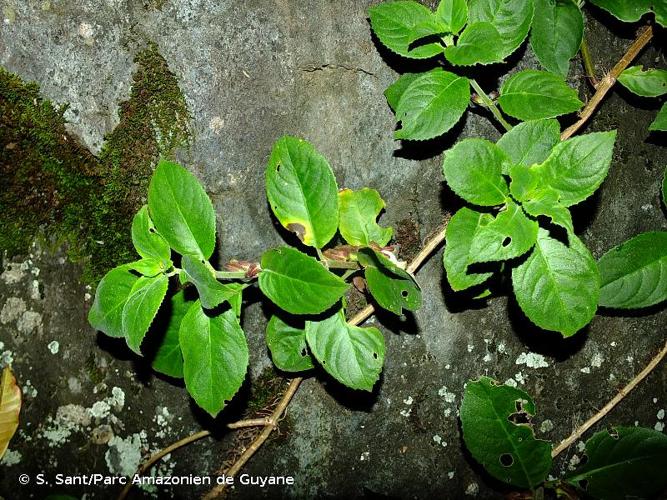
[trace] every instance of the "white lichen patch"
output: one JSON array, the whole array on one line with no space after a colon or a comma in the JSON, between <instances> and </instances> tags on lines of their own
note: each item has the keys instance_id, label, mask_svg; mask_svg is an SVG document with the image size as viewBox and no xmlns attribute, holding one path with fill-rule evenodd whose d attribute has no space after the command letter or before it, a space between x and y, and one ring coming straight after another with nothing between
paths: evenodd
<instances>
[{"instance_id":1,"label":"white lichen patch","mask_svg":"<svg viewBox=\"0 0 667 500\"><path fill-rule=\"evenodd\" d=\"M654 429L659 432L663 432L665 428L665 423L660 421L659 421L654 425Z\"/></svg>"},{"instance_id":2,"label":"white lichen patch","mask_svg":"<svg viewBox=\"0 0 667 500\"><path fill-rule=\"evenodd\" d=\"M657 415L656 415L658 420L663 420L665 417L665 411L664 409L660 409L657 413Z\"/></svg>"},{"instance_id":3,"label":"white lichen patch","mask_svg":"<svg viewBox=\"0 0 667 500\"><path fill-rule=\"evenodd\" d=\"M553 430L554 426L553 422L551 420L547 419L542 422L540 426L540 432L545 433L547 433Z\"/></svg>"},{"instance_id":4,"label":"white lichen patch","mask_svg":"<svg viewBox=\"0 0 667 500\"><path fill-rule=\"evenodd\" d=\"M155 435L158 438L165 438L171 431L170 424L174 417L169 412L167 407L158 408L158 410L154 420L158 427L158 430Z\"/></svg>"},{"instance_id":5,"label":"white lichen patch","mask_svg":"<svg viewBox=\"0 0 667 500\"><path fill-rule=\"evenodd\" d=\"M583 453L585 450L586 446L585 442L581 441L579 441L576 446L577 451L581 453Z\"/></svg>"},{"instance_id":6,"label":"white lichen patch","mask_svg":"<svg viewBox=\"0 0 667 500\"><path fill-rule=\"evenodd\" d=\"M580 372L586 374L590 374L591 372L591 370L589 366L582 368L581 367Z\"/></svg>"},{"instance_id":7,"label":"white lichen patch","mask_svg":"<svg viewBox=\"0 0 667 500\"><path fill-rule=\"evenodd\" d=\"M581 461L578 455L574 454L570 459L568 463L568 470L573 471L574 471Z\"/></svg>"},{"instance_id":8,"label":"white lichen patch","mask_svg":"<svg viewBox=\"0 0 667 500\"><path fill-rule=\"evenodd\" d=\"M466 489L465 494L469 496L476 496L479 492L479 485L475 482L473 482L468 485Z\"/></svg>"},{"instance_id":9,"label":"white lichen patch","mask_svg":"<svg viewBox=\"0 0 667 500\"><path fill-rule=\"evenodd\" d=\"M413 396L408 396L409 397L405 399L404 398L403 403L407 405L412 405L414 401L412 397Z\"/></svg>"},{"instance_id":10,"label":"white lichen patch","mask_svg":"<svg viewBox=\"0 0 667 500\"><path fill-rule=\"evenodd\" d=\"M105 460L108 468L111 474L127 476L132 476L137 469L141 460L143 451L147 449L147 437L145 431L141 431L125 438L114 436L108 443L109 447L105 455Z\"/></svg>"},{"instance_id":11,"label":"white lichen patch","mask_svg":"<svg viewBox=\"0 0 667 500\"><path fill-rule=\"evenodd\" d=\"M60 348L59 343L59 342L54 340L50 342L47 347L50 352L54 355L58 353Z\"/></svg>"},{"instance_id":12,"label":"white lichen patch","mask_svg":"<svg viewBox=\"0 0 667 500\"><path fill-rule=\"evenodd\" d=\"M522 352L519 356L515 361L515 364L518 365L525 364L527 367L536 369L541 368L545 368L549 366L549 365L544 356L540 354L530 352L528 353Z\"/></svg>"},{"instance_id":13,"label":"white lichen patch","mask_svg":"<svg viewBox=\"0 0 667 500\"><path fill-rule=\"evenodd\" d=\"M82 390L82 385L80 381L75 377L69 377L68 380L68 387L71 393L74 394L80 394Z\"/></svg>"},{"instance_id":14,"label":"white lichen patch","mask_svg":"<svg viewBox=\"0 0 667 500\"><path fill-rule=\"evenodd\" d=\"M519 372L515 374L514 378L518 384L524 385L526 381L526 379L522 372Z\"/></svg>"},{"instance_id":15,"label":"white lichen patch","mask_svg":"<svg viewBox=\"0 0 667 500\"><path fill-rule=\"evenodd\" d=\"M438 394L439 396L444 398L445 402L450 403L454 403L456 398L455 394L451 392L450 393L445 385L438 390Z\"/></svg>"},{"instance_id":16,"label":"white lichen patch","mask_svg":"<svg viewBox=\"0 0 667 500\"><path fill-rule=\"evenodd\" d=\"M406 418L410 416L411 415L412 407L410 407L410 408L402 410L399 412L401 416L406 417Z\"/></svg>"},{"instance_id":17,"label":"white lichen patch","mask_svg":"<svg viewBox=\"0 0 667 500\"><path fill-rule=\"evenodd\" d=\"M121 411L125 404L125 395L124 391L120 388L116 386L112 388L112 393L110 397L106 400L109 405L116 411Z\"/></svg>"},{"instance_id":18,"label":"white lichen patch","mask_svg":"<svg viewBox=\"0 0 667 500\"><path fill-rule=\"evenodd\" d=\"M597 368L601 367L602 363L603 363L604 359L603 355L601 353L597 352L592 356L591 361L591 367Z\"/></svg>"},{"instance_id":19,"label":"white lichen patch","mask_svg":"<svg viewBox=\"0 0 667 500\"><path fill-rule=\"evenodd\" d=\"M99 401L94 403L88 411L91 417L95 418L99 420L106 418L110 414L111 407L106 400L102 400L104 401Z\"/></svg>"},{"instance_id":20,"label":"white lichen patch","mask_svg":"<svg viewBox=\"0 0 667 500\"><path fill-rule=\"evenodd\" d=\"M40 286L38 280L32 280L30 287L30 298L34 300L41 300Z\"/></svg>"},{"instance_id":21,"label":"white lichen patch","mask_svg":"<svg viewBox=\"0 0 667 500\"><path fill-rule=\"evenodd\" d=\"M26 334L30 334L36 331L41 332L43 324L42 323L42 315L34 311L30 310L31 311L26 311L22 314L17 323L17 328L21 333Z\"/></svg>"},{"instance_id":22,"label":"white lichen patch","mask_svg":"<svg viewBox=\"0 0 667 500\"><path fill-rule=\"evenodd\" d=\"M498 353L503 354L506 352L506 346L504 342L499 342L496 348L496 349Z\"/></svg>"},{"instance_id":23,"label":"white lichen patch","mask_svg":"<svg viewBox=\"0 0 667 500\"><path fill-rule=\"evenodd\" d=\"M214 116L209 122L209 128L215 135L219 135L224 127L225 123L224 119L219 116Z\"/></svg>"},{"instance_id":24,"label":"white lichen patch","mask_svg":"<svg viewBox=\"0 0 667 500\"><path fill-rule=\"evenodd\" d=\"M517 382L512 378L505 380L504 385L505 385L516 388L517 386Z\"/></svg>"},{"instance_id":25,"label":"white lichen patch","mask_svg":"<svg viewBox=\"0 0 667 500\"><path fill-rule=\"evenodd\" d=\"M453 479L455 475L455 471L451 471L447 473L447 476L449 480Z\"/></svg>"},{"instance_id":26,"label":"white lichen patch","mask_svg":"<svg viewBox=\"0 0 667 500\"><path fill-rule=\"evenodd\" d=\"M72 434L90 425L91 420L87 409L79 405L71 404L58 408L55 418L48 416L46 422L46 426L38 435L47 441L47 444L50 448L62 446Z\"/></svg>"},{"instance_id":27,"label":"white lichen patch","mask_svg":"<svg viewBox=\"0 0 667 500\"><path fill-rule=\"evenodd\" d=\"M432 437L432 438L435 443L443 447L447 447L448 444L445 440L444 442L442 438L440 435L436 434Z\"/></svg>"},{"instance_id":28,"label":"white lichen patch","mask_svg":"<svg viewBox=\"0 0 667 500\"><path fill-rule=\"evenodd\" d=\"M362 461L367 461L369 460L370 452L368 451L364 451L360 456L359 460Z\"/></svg>"},{"instance_id":29,"label":"white lichen patch","mask_svg":"<svg viewBox=\"0 0 667 500\"><path fill-rule=\"evenodd\" d=\"M22 392L23 396L33 399L37 397L38 393L37 389L33 386L30 380L28 378L22 388Z\"/></svg>"},{"instance_id":30,"label":"white lichen patch","mask_svg":"<svg viewBox=\"0 0 667 500\"><path fill-rule=\"evenodd\" d=\"M11 285L20 282L23 278L25 272L28 268L28 265L25 263L8 263L6 268L0 276L0 277L7 285Z\"/></svg>"},{"instance_id":31,"label":"white lichen patch","mask_svg":"<svg viewBox=\"0 0 667 500\"><path fill-rule=\"evenodd\" d=\"M26 305L24 300L18 297L9 297L3 306L0 312L0 324L7 324L15 321L20 318L22 314L27 310Z\"/></svg>"},{"instance_id":32,"label":"white lichen patch","mask_svg":"<svg viewBox=\"0 0 667 500\"><path fill-rule=\"evenodd\" d=\"M20 452L8 449L7 449L4 455L0 461L0 465L7 466L7 467L19 464L22 460L22 456Z\"/></svg>"}]
</instances>

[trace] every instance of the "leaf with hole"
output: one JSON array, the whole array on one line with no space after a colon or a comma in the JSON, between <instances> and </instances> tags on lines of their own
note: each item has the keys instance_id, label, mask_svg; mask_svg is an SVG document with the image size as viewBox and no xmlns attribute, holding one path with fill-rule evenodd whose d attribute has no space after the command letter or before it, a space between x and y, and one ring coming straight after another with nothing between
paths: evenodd
<instances>
[{"instance_id":1,"label":"leaf with hole","mask_svg":"<svg viewBox=\"0 0 667 500\"><path fill-rule=\"evenodd\" d=\"M466 0L441 0L436 11L436 15L443 23L449 27L448 33L458 34L465 25L467 21L468 11Z\"/></svg>"},{"instance_id":2,"label":"leaf with hole","mask_svg":"<svg viewBox=\"0 0 667 500\"><path fill-rule=\"evenodd\" d=\"M151 217L157 230L173 249L182 254L189 254L200 255L206 259L211 258L215 245L215 214L210 200L197 178L180 165L161 159L150 181L148 196L148 205Z\"/></svg>"},{"instance_id":3,"label":"leaf with hole","mask_svg":"<svg viewBox=\"0 0 667 500\"><path fill-rule=\"evenodd\" d=\"M227 402L237 393L245 378L249 357L247 342L235 313L230 309L219 315L210 318L203 310L200 303L196 301L191 306L181 322L179 333L179 341L183 357L183 371L186 388L197 404L214 417L222 410Z\"/></svg>"},{"instance_id":4,"label":"leaf with hole","mask_svg":"<svg viewBox=\"0 0 667 500\"><path fill-rule=\"evenodd\" d=\"M583 38L584 19L581 10L573 0L534 0L536 14L533 20L530 38L530 44L540 63L547 71L566 77L569 71L570 61L578 52Z\"/></svg>"},{"instance_id":5,"label":"leaf with hole","mask_svg":"<svg viewBox=\"0 0 667 500\"><path fill-rule=\"evenodd\" d=\"M170 298L168 305L169 322L164 332L155 332L161 335L160 342L151 364L153 368L160 373L176 378L183 378L183 360L179 340L179 334L181 323L189 309L194 303L194 301L186 299L185 292L181 290Z\"/></svg>"},{"instance_id":6,"label":"leaf with hole","mask_svg":"<svg viewBox=\"0 0 667 500\"><path fill-rule=\"evenodd\" d=\"M332 307L343 295L348 290L348 285L339 277L329 271L317 260L294 249L287 247L283 247L269 250L263 254L261 263L262 271L259 276L259 286L263 293L272 301L282 309L293 314L318 314Z\"/></svg>"},{"instance_id":7,"label":"leaf with hole","mask_svg":"<svg viewBox=\"0 0 667 500\"><path fill-rule=\"evenodd\" d=\"M375 189L364 188L358 191L353 191L349 189L344 189L338 192L339 204L339 229L342 236L348 244L355 246L369 246L372 242L382 247L388 244L393 234L393 229L388 227L382 227L375 221L385 206L385 202Z\"/></svg>"},{"instance_id":8,"label":"leaf with hole","mask_svg":"<svg viewBox=\"0 0 667 500\"><path fill-rule=\"evenodd\" d=\"M607 175L612 158L616 135L616 131L596 132L575 137L561 142L554 147L550 155L540 167L542 178L542 183L558 193L560 203L567 207L579 203L593 194L601 184Z\"/></svg>"},{"instance_id":9,"label":"leaf with hole","mask_svg":"<svg viewBox=\"0 0 667 500\"><path fill-rule=\"evenodd\" d=\"M104 333L109 336L119 338L124 336L122 321L123 308L129 297L133 287L139 277L132 273L127 265L121 265L108 272L99 283L97 287L93 304L88 315L88 321L92 327Z\"/></svg>"},{"instance_id":10,"label":"leaf with hole","mask_svg":"<svg viewBox=\"0 0 667 500\"><path fill-rule=\"evenodd\" d=\"M649 131L667 131L667 103L664 103L656 116L656 117L649 127Z\"/></svg>"},{"instance_id":11,"label":"leaf with hole","mask_svg":"<svg viewBox=\"0 0 667 500\"><path fill-rule=\"evenodd\" d=\"M266 191L268 200L274 214L283 227L295 233L305 245L321 248L328 243L337 231L338 215L338 204L336 179L326 159L307 141L294 137L284 136L275 143L266 170Z\"/></svg>"},{"instance_id":12,"label":"leaf with hole","mask_svg":"<svg viewBox=\"0 0 667 500\"><path fill-rule=\"evenodd\" d=\"M657 97L667 93L667 70L659 69L654 69L644 70L642 66L633 66L624 70L618 77L618 82L635 94L645 97Z\"/></svg>"},{"instance_id":13,"label":"leaf with hole","mask_svg":"<svg viewBox=\"0 0 667 500\"><path fill-rule=\"evenodd\" d=\"M494 217L490 214L482 214L472 240L469 253L469 264L475 263L507 260L521 256L532 248L537 238L538 224L526 216L519 205L511 201Z\"/></svg>"},{"instance_id":14,"label":"leaf with hole","mask_svg":"<svg viewBox=\"0 0 667 500\"><path fill-rule=\"evenodd\" d=\"M443 171L446 182L454 192L468 202L482 206L493 206L503 204L509 195L509 189L507 183L503 177L503 172L510 160L501 149L491 142L484 139L471 138L460 141L452 148L445 152L445 157L443 163Z\"/></svg>"},{"instance_id":15,"label":"leaf with hole","mask_svg":"<svg viewBox=\"0 0 667 500\"><path fill-rule=\"evenodd\" d=\"M647 307L667 300L667 231L654 231L640 234L612 249L601 257L598 262L601 278L600 305L608 308L633 309Z\"/></svg>"},{"instance_id":16,"label":"leaf with hole","mask_svg":"<svg viewBox=\"0 0 667 500\"><path fill-rule=\"evenodd\" d=\"M222 283L217 280L215 275L215 271L208 262L196 256L184 255L182 259L182 266L187 275L188 280L194 284L198 292L202 306L207 309L211 309L226 301L231 302L237 298L248 285L234 282L226 283Z\"/></svg>"},{"instance_id":17,"label":"leaf with hole","mask_svg":"<svg viewBox=\"0 0 667 500\"><path fill-rule=\"evenodd\" d=\"M19 416L22 404L22 400L21 391L17 383L14 375L9 367L4 367L0 379L0 458L1 460L8 448L9 443L18 428L19 422Z\"/></svg>"},{"instance_id":18,"label":"leaf with hole","mask_svg":"<svg viewBox=\"0 0 667 500\"><path fill-rule=\"evenodd\" d=\"M496 479L520 488L533 489L544 481L552 465L551 444L547 441L536 439L530 421L535 414L535 405L529 395L519 389L500 384L487 377L482 377L477 381L469 381L466 386L463 400L460 409L460 416L464 442L473 457Z\"/></svg>"},{"instance_id":19,"label":"leaf with hole","mask_svg":"<svg viewBox=\"0 0 667 500\"><path fill-rule=\"evenodd\" d=\"M574 112L578 110L583 106L583 102L579 99L575 90L568 86L562 77L545 71L535 70L523 70L513 75L504 82L501 88L498 102L504 112L522 121L550 118Z\"/></svg>"},{"instance_id":20,"label":"leaf with hole","mask_svg":"<svg viewBox=\"0 0 667 500\"><path fill-rule=\"evenodd\" d=\"M428 37L446 32L450 29L426 7L414 1L392 1L378 4L368 9L372 29L382 44L392 51L402 56L415 59L427 59L442 53L443 47L439 43L429 41ZM427 39L425 43L414 43L424 38Z\"/></svg>"},{"instance_id":21,"label":"leaf with hole","mask_svg":"<svg viewBox=\"0 0 667 500\"><path fill-rule=\"evenodd\" d=\"M354 389L371 391L379 378L383 366L385 351L385 345L383 335L377 328L371 327L361 328L350 325L346 322L343 309L328 318L321 321L306 321L306 339L312 353L328 374L343 384Z\"/></svg>"},{"instance_id":22,"label":"leaf with hole","mask_svg":"<svg viewBox=\"0 0 667 500\"><path fill-rule=\"evenodd\" d=\"M268 322L266 333L266 339L267 345L271 353L272 360L278 369L288 372L298 372L308 370L314 367L312 358L308 350L305 329L301 329L295 328L284 322L279 317L274 315Z\"/></svg>"},{"instance_id":23,"label":"leaf with hole","mask_svg":"<svg viewBox=\"0 0 667 500\"><path fill-rule=\"evenodd\" d=\"M399 315L403 314L403 309L414 311L420 307L422 301L421 290L412 276L406 271L399 267L381 253L366 247L358 252L359 263L364 267L365 276L368 288L373 297L381 307Z\"/></svg>"},{"instance_id":24,"label":"leaf with hole","mask_svg":"<svg viewBox=\"0 0 667 500\"><path fill-rule=\"evenodd\" d=\"M443 262L447 275L448 282L454 291L460 291L481 284L493 274L489 272L481 273L468 273L467 269L472 258L471 249L474 236L480 224L483 214L463 207L449 221L446 233L446 243L443 258Z\"/></svg>"},{"instance_id":25,"label":"leaf with hole","mask_svg":"<svg viewBox=\"0 0 667 500\"><path fill-rule=\"evenodd\" d=\"M574 230L571 212L558 201L559 196L555 191L550 188L544 188L539 190L528 200L522 203L522 207L526 213L534 217L545 216L552 220L551 222L565 229L570 234L574 234Z\"/></svg>"},{"instance_id":26,"label":"leaf with hole","mask_svg":"<svg viewBox=\"0 0 667 500\"><path fill-rule=\"evenodd\" d=\"M135 282L123 307L122 316L122 326L127 344L135 353L141 354L140 346L166 294L168 286L168 279L166 275L162 274L151 278L141 277Z\"/></svg>"},{"instance_id":27,"label":"leaf with hole","mask_svg":"<svg viewBox=\"0 0 667 500\"><path fill-rule=\"evenodd\" d=\"M539 228L537 242L531 254L525 262L513 269L512 276L513 289L518 303L524 313L534 323L541 328L559 332L566 337L573 335L591 321L596 311L600 292L599 287L600 282L597 266L589 251L574 235L570 235L570 247L549 236L546 230Z\"/></svg>"},{"instance_id":28,"label":"leaf with hole","mask_svg":"<svg viewBox=\"0 0 667 500\"><path fill-rule=\"evenodd\" d=\"M659 495L667 486L667 436L660 432L650 429L638 427L616 427L596 433L587 441L585 452L587 461L565 479L568 483L580 488L592 497L607 500L622 500L630 498L653 498Z\"/></svg>"},{"instance_id":29,"label":"leaf with hole","mask_svg":"<svg viewBox=\"0 0 667 500\"><path fill-rule=\"evenodd\" d=\"M436 68L419 76L403 91L395 110L396 120L401 123L401 128L396 131L394 135L395 139L418 140L428 140L439 136L451 129L459 120L468 107L470 96L469 80L440 68Z\"/></svg>"},{"instance_id":30,"label":"leaf with hole","mask_svg":"<svg viewBox=\"0 0 667 500\"><path fill-rule=\"evenodd\" d=\"M543 119L541 120L533 120L520 123L507 132L497 141L496 145L509 157L511 164L528 166L543 162L549 155L554 146L560 142L560 125L556 119ZM509 173L507 168L502 173Z\"/></svg>"},{"instance_id":31,"label":"leaf with hole","mask_svg":"<svg viewBox=\"0 0 667 500\"><path fill-rule=\"evenodd\" d=\"M152 277L158 274L165 272L168 266L171 267L171 261L165 261L161 259L151 257L147 257L127 264L128 268L139 273L140 274L147 277Z\"/></svg>"},{"instance_id":32,"label":"leaf with hole","mask_svg":"<svg viewBox=\"0 0 667 500\"><path fill-rule=\"evenodd\" d=\"M153 258L165 261L170 261L171 251L168 243L157 231L149 215L148 206L144 204L134 217L131 228L132 242L139 255L145 258Z\"/></svg>"}]
</instances>

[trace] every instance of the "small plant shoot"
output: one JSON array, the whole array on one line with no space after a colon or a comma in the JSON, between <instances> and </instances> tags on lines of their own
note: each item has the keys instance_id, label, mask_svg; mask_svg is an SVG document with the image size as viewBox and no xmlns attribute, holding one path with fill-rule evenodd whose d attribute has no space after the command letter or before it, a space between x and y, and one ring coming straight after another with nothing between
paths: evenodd
<instances>
[{"instance_id":1,"label":"small plant shoot","mask_svg":"<svg viewBox=\"0 0 667 500\"><path fill-rule=\"evenodd\" d=\"M377 328L349 326L345 318L345 295L349 288L348 280L355 276L364 277L370 294L379 306L399 315L405 310L415 310L421 306L421 290L388 245L394 232L376 222L385 205L378 192L371 189L339 191L334 175L326 159L307 141L285 136L275 143L266 171L266 194L276 219L294 238L301 248L285 246L266 250L259 261L230 261L223 270L215 270L209 262L216 244L215 211L200 182L180 164L161 160L150 182L147 205L138 210L130 231L139 259L110 270L100 283L88 318L92 326L110 336L125 339L129 348L139 355L146 335L154 336L160 344L151 362L155 370L172 377L183 378L187 389L197 404L215 417L235 395L246 378L249 356L247 340L240 324L244 290L256 283L265 296L285 313L270 318L265 339L277 367L287 372L302 372L320 364L332 377L350 388L371 391L381 374L385 353L384 338ZM167 324L153 323L162 308L168 315ZM334 236L340 231L344 245L334 246ZM301 322L301 329L290 325Z\"/></svg>"}]
</instances>

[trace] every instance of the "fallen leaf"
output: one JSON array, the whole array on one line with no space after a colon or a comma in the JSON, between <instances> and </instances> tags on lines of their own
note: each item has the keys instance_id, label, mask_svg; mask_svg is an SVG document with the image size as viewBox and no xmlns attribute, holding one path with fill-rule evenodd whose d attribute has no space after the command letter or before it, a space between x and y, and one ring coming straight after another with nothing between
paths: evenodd
<instances>
[{"instance_id":1,"label":"fallen leaf","mask_svg":"<svg viewBox=\"0 0 667 500\"><path fill-rule=\"evenodd\" d=\"M21 392L17 384L14 376L9 367L5 367L0 378L0 459L3 457L8 447L9 442L18 428L19 416L21 405Z\"/></svg>"}]
</instances>

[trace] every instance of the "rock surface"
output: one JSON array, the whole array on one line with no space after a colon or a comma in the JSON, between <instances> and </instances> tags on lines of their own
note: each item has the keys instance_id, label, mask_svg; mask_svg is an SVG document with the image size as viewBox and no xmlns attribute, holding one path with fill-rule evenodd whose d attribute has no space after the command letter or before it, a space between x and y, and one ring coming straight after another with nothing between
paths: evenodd
<instances>
[{"instance_id":1,"label":"rock surface","mask_svg":"<svg viewBox=\"0 0 667 500\"><path fill-rule=\"evenodd\" d=\"M369 1L201 0L28 1L4 0L0 33L0 65L25 79L38 81L46 98L67 104L71 131L96 153L117 122L118 103L128 97L134 53L153 40L177 77L193 118L194 139L189 150L179 152L180 160L204 182L218 212L221 262L233 257L257 258L264 249L292 238L274 226L263 193L265 164L273 142L284 133L306 137L330 160L340 186L378 188L388 204L383 220L422 241L459 202L441 181L440 154L460 136L499 137L483 113L468 112L463 124L439 141L402 147L390 139L395 121L381 93L404 68L373 42L366 17ZM542 437L558 441L599 408L644 366L664 341L667 315L664 307L628 317L600 314L585 331L568 340L535 329L524 319L514 301L498 297L478 306L454 296L445 283L439 256L434 258L418 273L425 299L423 309L402 321L383 315L368 322L382 328L387 342L386 371L372 395L347 392L320 372L305 382L290 407L286 429L260 451L245 470L252 475L292 475L296 484L291 488L236 486L231 497L449 497L498 497L497 487L462 450L457 413L465 382L482 374L513 383L535 397L539 413L536 423ZM22 259L3 260L0 281L0 361L13 365L25 395L21 426L0 469L0 495L10 498L40 497L45 491L103 498L115 496L118 487L54 486L55 474L130 474L145 455L201 428L220 428L228 414L213 422L191 404L181 386L153 374L119 343L96 335L85 321L92 291L78 282L79 266L67 262L61 252L36 248ZM667 228L658 193L667 154L646 131L656 107L620 90L610 96L587 130L619 129L613 166L601 192L576 210L577 227L596 257L638 232ZM613 423L654 427L665 404L667 373L662 366L597 427ZM157 475L207 475L219 470L230 444L229 435L203 440L175 453L157 469ZM612 66L629 43L627 32L613 24L618 39L592 18L589 39L599 72ZM245 328L250 338L252 374L255 379L270 365L263 339L265 310L254 300L245 311ZM209 490L207 486L173 486L163 491L190 498ZM536 66L529 48L512 59L520 67ZM577 461L574 447L557 464L555 475ZM52 483L37 490L34 477L41 471ZM32 475L32 484L20 488L16 478L23 472ZM659 53L649 48L640 61L653 64ZM571 82L588 91L578 68Z\"/></svg>"}]
</instances>

